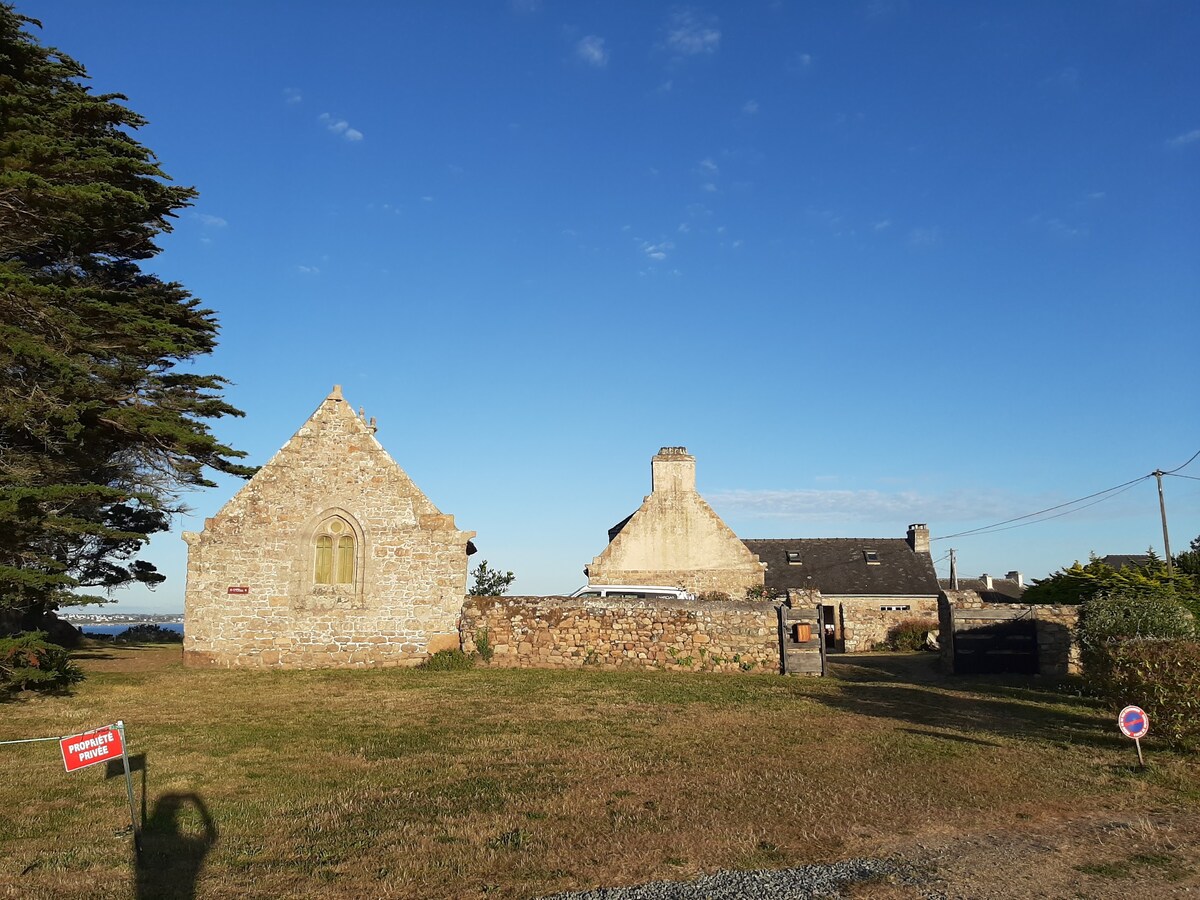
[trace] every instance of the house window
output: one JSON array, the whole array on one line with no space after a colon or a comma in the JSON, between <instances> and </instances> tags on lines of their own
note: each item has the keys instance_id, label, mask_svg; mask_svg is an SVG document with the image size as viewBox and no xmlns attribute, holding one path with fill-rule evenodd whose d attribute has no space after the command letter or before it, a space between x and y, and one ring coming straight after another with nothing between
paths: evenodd
<instances>
[{"instance_id":1,"label":"house window","mask_svg":"<svg viewBox=\"0 0 1200 900\"><path fill-rule=\"evenodd\" d=\"M865 562L869 565L880 565L880 562L878 554L876 550L867 549L863 551Z\"/></svg>"},{"instance_id":2,"label":"house window","mask_svg":"<svg viewBox=\"0 0 1200 900\"><path fill-rule=\"evenodd\" d=\"M318 584L353 584L355 580L355 566L356 556L355 537L348 523L340 517L334 516L324 521L318 528L314 539L315 549L314 582Z\"/></svg>"},{"instance_id":3,"label":"house window","mask_svg":"<svg viewBox=\"0 0 1200 900\"><path fill-rule=\"evenodd\" d=\"M911 610L909 605L884 605L879 607L881 611L892 612L907 611Z\"/></svg>"},{"instance_id":4,"label":"house window","mask_svg":"<svg viewBox=\"0 0 1200 900\"><path fill-rule=\"evenodd\" d=\"M801 555L799 551L786 551L786 560L788 565L802 565Z\"/></svg>"}]
</instances>

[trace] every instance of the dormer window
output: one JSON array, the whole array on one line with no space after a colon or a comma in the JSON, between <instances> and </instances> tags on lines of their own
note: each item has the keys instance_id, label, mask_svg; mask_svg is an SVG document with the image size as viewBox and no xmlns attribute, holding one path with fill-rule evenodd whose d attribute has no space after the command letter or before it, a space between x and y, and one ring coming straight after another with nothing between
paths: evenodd
<instances>
[{"instance_id":1,"label":"dormer window","mask_svg":"<svg viewBox=\"0 0 1200 900\"><path fill-rule=\"evenodd\" d=\"M863 552L864 559L867 565L881 565L877 550L866 549Z\"/></svg>"},{"instance_id":2,"label":"dormer window","mask_svg":"<svg viewBox=\"0 0 1200 900\"><path fill-rule=\"evenodd\" d=\"M801 555L799 551L785 551L787 565L802 565Z\"/></svg>"}]
</instances>

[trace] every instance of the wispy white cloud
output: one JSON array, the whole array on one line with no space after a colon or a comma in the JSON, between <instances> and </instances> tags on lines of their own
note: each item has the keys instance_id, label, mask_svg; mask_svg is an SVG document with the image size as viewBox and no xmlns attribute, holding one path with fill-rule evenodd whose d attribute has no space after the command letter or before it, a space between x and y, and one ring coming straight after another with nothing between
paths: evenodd
<instances>
[{"instance_id":1,"label":"wispy white cloud","mask_svg":"<svg viewBox=\"0 0 1200 900\"><path fill-rule=\"evenodd\" d=\"M609 58L609 53L605 46L604 38L593 35L588 35L579 40L575 48L575 53L578 59L591 66L601 68L607 65Z\"/></svg>"},{"instance_id":2,"label":"wispy white cloud","mask_svg":"<svg viewBox=\"0 0 1200 900\"><path fill-rule=\"evenodd\" d=\"M1098 201L1106 198L1106 191L1093 191L1086 194L1086 199L1092 201Z\"/></svg>"},{"instance_id":3,"label":"wispy white cloud","mask_svg":"<svg viewBox=\"0 0 1200 900\"><path fill-rule=\"evenodd\" d=\"M710 193L715 193L719 190L716 184L712 182L705 182L700 185L702 191Z\"/></svg>"},{"instance_id":4,"label":"wispy white cloud","mask_svg":"<svg viewBox=\"0 0 1200 900\"><path fill-rule=\"evenodd\" d=\"M911 229L908 234L908 243L914 247L931 247L941 242L941 234L940 229L936 227L919 227Z\"/></svg>"},{"instance_id":5,"label":"wispy white cloud","mask_svg":"<svg viewBox=\"0 0 1200 900\"><path fill-rule=\"evenodd\" d=\"M719 174L719 166L710 156L700 161L697 165L698 172L704 176L713 177Z\"/></svg>"},{"instance_id":6,"label":"wispy white cloud","mask_svg":"<svg viewBox=\"0 0 1200 900\"><path fill-rule=\"evenodd\" d=\"M325 125L328 130L341 136L348 141L353 142L361 141L364 136L362 132L350 126L346 120L336 118L327 113L323 113L318 116L318 120Z\"/></svg>"},{"instance_id":7,"label":"wispy white cloud","mask_svg":"<svg viewBox=\"0 0 1200 900\"><path fill-rule=\"evenodd\" d=\"M674 249L674 245L670 240L657 243L645 242L641 246L642 250L648 258L657 261L661 261L667 258L668 251Z\"/></svg>"},{"instance_id":8,"label":"wispy white cloud","mask_svg":"<svg viewBox=\"0 0 1200 900\"><path fill-rule=\"evenodd\" d=\"M1015 497L1000 492L978 491L959 491L940 494L925 494L915 491L886 492L877 490L804 489L800 490L735 490L705 494L710 503L724 515L750 519L787 519L816 522L841 521L845 522L890 520L907 521L955 522L985 520L1001 520L1037 504L1039 500Z\"/></svg>"},{"instance_id":9,"label":"wispy white cloud","mask_svg":"<svg viewBox=\"0 0 1200 900\"><path fill-rule=\"evenodd\" d=\"M810 69L814 63L814 58L811 54L803 52L798 52L792 54L787 60L785 66L788 72L795 74L801 73Z\"/></svg>"},{"instance_id":10,"label":"wispy white cloud","mask_svg":"<svg viewBox=\"0 0 1200 900\"><path fill-rule=\"evenodd\" d=\"M298 89L290 87L283 89L284 102L290 105L299 104L303 99L301 91Z\"/></svg>"},{"instance_id":11,"label":"wispy white cloud","mask_svg":"<svg viewBox=\"0 0 1200 900\"><path fill-rule=\"evenodd\" d=\"M1087 236L1089 232L1086 226L1071 224L1057 217L1044 215L1039 213L1029 218L1028 222L1030 226L1051 236L1058 239L1068 240Z\"/></svg>"},{"instance_id":12,"label":"wispy white cloud","mask_svg":"<svg viewBox=\"0 0 1200 900\"><path fill-rule=\"evenodd\" d=\"M316 266L298 265L297 270L300 274L307 275L315 275L320 273L320 269Z\"/></svg>"},{"instance_id":13,"label":"wispy white cloud","mask_svg":"<svg viewBox=\"0 0 1200 900\"><path fill-rule=\"evenodd\" d=\"M1078 69L1074 67L1066 67L1046 78L1043 83L1046 87L1063 95L1070 95L1076 93L1079 89L1081 81L1081 75Z\"/></svg>"},{"instance_id":14,"label":"wispy white cloud","mask_svg":"<svg viewBox=\"0 0 1200 900\"><path fill-rule=\"evenodd\" d=\"M754 100L747 100L742 106L742 113L746 115L754 115L758 113L760 107L758 102Z\"/></svg>"},{"instance_id":15,"label":"wispy white cloud","mask_svg":"<svg viewBox=\"0 0 1200 900\"><path fill-rule=\"evenodd\" d=\"M1168 147L1175 149L1181 148L1195 143L1200 142L1200 128L1189 131L1176 136L1170 139L1166 142Z\"/></svg>"},{"instance_id":16,"label":"wispy white cloud","mask_svg":"<svg viewBox=\"0 0 1200 900\"><path fill-rule=\"evenodd\" d=\"M691 56L715 53L719 48L721 37L717 17L687 8L674 11L667 20L667 47L678 55Z\"/></svg>"},{"instance_id":17,"label":"wispy white cloud","mask_svg":"<svg viewBox=\"0 0 1200 900\"><path fill-rule=\"evenodd\" d=\"M887 20L907 12L909 7L908 0L870 0L863 9L863 14L868 20L877 21Z\"/></svg>"},{"instance_id":18,"label":"wispy white cloud","mask_svg":"<svg viewBox=\"0 0 1200 900\"><path fill-rule=\"evenodd\" d=\"M192 217L199 221L202 226L213 228L225 228L228 224L227 220L219 216L197 212L193 212Z\"/></svg>"},{"instance_id":19,"label":"wispy white cloud","mask_svg":"<svg viewBox=\"0 0 1200 900\"><path fill-rule=\"evenodd\" d=\"M875 222L872 227L876 231L882 231L888 229L892 224L891 219L883 219Z\"/></svg>"}]
</instances>

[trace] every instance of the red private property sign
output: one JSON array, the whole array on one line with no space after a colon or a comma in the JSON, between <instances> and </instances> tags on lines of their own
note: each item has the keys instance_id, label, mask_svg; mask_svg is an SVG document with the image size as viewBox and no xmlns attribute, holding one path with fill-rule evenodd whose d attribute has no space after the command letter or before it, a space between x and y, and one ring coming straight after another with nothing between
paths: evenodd
<instances>
[{"instance_id":1,"label":"red private property sign","mask_svg":"<svg viewBox=\"0 0 1200 900\"><path fill-rule=\"evenodd\" d=\"M60 744L66 771L71 772L99 763L122 757L123 753L123 746L120 733L116 726L108 726L90 732L61 738Z\"/></svg>"}]
</instances>

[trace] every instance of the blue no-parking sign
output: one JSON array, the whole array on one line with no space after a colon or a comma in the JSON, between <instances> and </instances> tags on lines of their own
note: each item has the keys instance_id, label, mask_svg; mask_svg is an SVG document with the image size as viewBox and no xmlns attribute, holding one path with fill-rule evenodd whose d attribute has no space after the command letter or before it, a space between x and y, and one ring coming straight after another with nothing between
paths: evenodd
<instances>
[{"instance_id":1,"label":"blue no-parking sign","mask_svg":"<svg viewBox=\"0 0 1200 900\"><path fill-rule=\"evenodd\" d=\"M1127 706L1119 714L1118 722L1120 729L1127 737L1138 740L1146 735L1149 730L1149 720L1147 714L1138 706Z\"/></svg>"}]
</instances>

